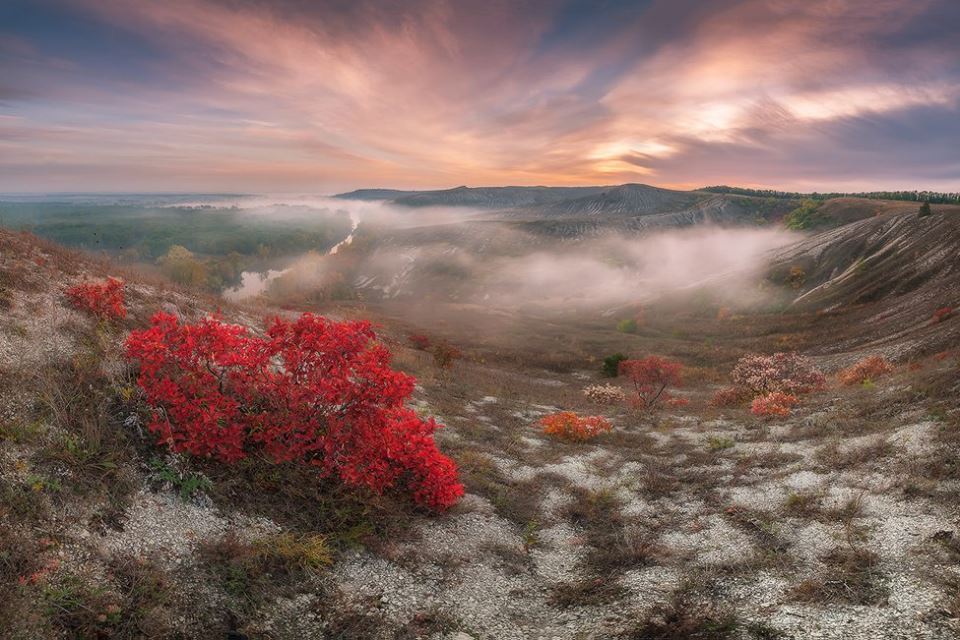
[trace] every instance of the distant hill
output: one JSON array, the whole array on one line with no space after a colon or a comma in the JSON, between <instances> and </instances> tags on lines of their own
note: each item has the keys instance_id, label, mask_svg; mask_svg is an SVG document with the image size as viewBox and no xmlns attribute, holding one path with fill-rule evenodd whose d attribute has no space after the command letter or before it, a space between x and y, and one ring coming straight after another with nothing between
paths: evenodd
<instances>
[{"instance_id":1,"label":"distant hill","mask_svg":"<svg viewBox=\"0 0 960 640\"><path fill-rule=\"evenodd\" d=\"M415 191L409 191L390 189L366 188L368 189L360 189L345 193L334 195L335 198L366 201L375 200L394 200L405 195L420 193Z\"/></svg>"},{"instance_id":2,"label":"distant hill","mask_svg":"<svg viewBox=\"0 0 960 640\"><path fill-rule=\"evenodd\" d=\"M540 186L528 187L509 186L503 187L480 187L474 188L461 186L452 189L425 191L395 191L383 189L366 189L338 195L334 197L349 199L386 199L400 205L411 207L446 206L461 206L488 209L509 209L554 203L599 193L615 187L544 187Z\"/></svg>"},{"instance_id":3,"label":"distant hill","mask_svg":"<svg viewBox=\"0 0 960 640\"><path fill-rule=\"evenodd\" d=\"M561 218L587 220L592 218L621 219L616 225L632 227L685 225L715 219L729 223L739 216L752 223L758 213L766 219L768 211L775 211L779 217L789 210L793 201L787 199L755 198L698 191L680 191L632 183L622 185L574 187L470 187L462 186L450 189L425 191L407 191L383 189L363 189L334 196L341 199L372 200L377 199L408 207L468 207L495 212L509 218L531 220ZM665 218L632 225L624 221L633 218L663 215L676 214L675 218Z\"/></svg>"}]
</instances>

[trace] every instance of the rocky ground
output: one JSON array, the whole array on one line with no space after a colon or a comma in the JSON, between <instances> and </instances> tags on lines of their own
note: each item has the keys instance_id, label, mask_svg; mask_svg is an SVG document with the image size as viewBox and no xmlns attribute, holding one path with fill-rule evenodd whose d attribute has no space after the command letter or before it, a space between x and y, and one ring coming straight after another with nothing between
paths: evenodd
<instances>
[{"instance_id":1,"label":"rocky ground","mask_svg":"<svg viewBox=\"0 0 960 640\"><path fill-rule=\"evenodd\" d=\"M787 419L760 419L743 407L717 409L707 403L728 372L692 375L682 394L691 404L650 414L590 403L581 390L599 378L594 366L560 370L510 366L468 354L449 371L438 370L428 355L401 345L402 333L384 328L400 367L420 377L415 406L446 424L438 439L459 464L468 494L452 511L433 517L388 502L370 507L308 491L299 472L253 465L235 471L165 453L143 433L128 372L118 355L122 335L161 305L191 318L215 309L217 302L156 283L130 282L127 325L107 330L67 307L61 291L71 282L108 273L109 265L89 262L19 235L0 236L3 307L0 311L0 597L0 636L14 638L126 637L371 638L956 638L960 632L960 384L956 352L901 361L895 372L865 387L830 387L807 397ZM587 443L569 443L542 434L535 421L558 408L609 415L616 428ZM269 309L229 306L222 310L232 320L255 326ZM287 510L273 497L303 491ZM85 379L91 354L96 354L97 377Z\"/></svg>"}]
</instances>

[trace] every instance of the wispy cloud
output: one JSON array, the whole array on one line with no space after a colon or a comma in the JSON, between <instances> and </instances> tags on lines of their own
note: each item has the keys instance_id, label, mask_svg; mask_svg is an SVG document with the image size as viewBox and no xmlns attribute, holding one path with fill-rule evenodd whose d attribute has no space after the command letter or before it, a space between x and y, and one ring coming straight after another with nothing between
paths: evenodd
<instances>
[{"instance_id":1,"label":"wispy cloud","mask_svg":"<svg viewBox=\"0 0 960 640\"><path fill-rule=\"evenodd\" d=\"M0 123L0 189L128 188L133 184L173 190L328 190L365 185L418 187L500 183L547 184L634 181L683 186L722 182L790 187L956 186L960 169L946 150L957 148L960 107L960 7L951 0L827 0L607 1L461 2L426 0L405 3L187 0L9 0L0 13Z\"/></svg>"}]
</instances>

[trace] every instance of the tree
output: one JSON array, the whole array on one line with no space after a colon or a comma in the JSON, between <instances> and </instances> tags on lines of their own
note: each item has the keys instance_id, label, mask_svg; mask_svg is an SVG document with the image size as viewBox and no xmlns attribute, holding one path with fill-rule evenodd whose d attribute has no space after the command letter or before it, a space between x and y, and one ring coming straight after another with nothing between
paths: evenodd
<instances>
[{"instance_id":1,"label":"tree","mask_svg":"<svg viewBox=\"0 0 960 640\"><path fill-rule=\"evenodd\" d=\"M919 217L926 217L931 215L931 207L929 201L924 201L921 205L919 211Z\"/></svg>"},{"instance_id":2,"label":"tree","mask_svg":"<svg viewBox=\"0 0 960 640\"><path fill-rule=\"evenodd\" d=\"M432 434L439 425L431 418L424 420L404 404L414 389L415 378L389 368L390 353L377 339L368 322L335 322L306 313L293 322L276 318L263 336L251 334L247 329L209 317L195 324L180 324L175 316L160 312L153 317L150 328L132 332L126 342L126 356L140 364L138 382L153 413L147 428L174 451L212 457L231 463L252 455L264 455L275 462L308 463L347 485L366 488L378 494L394 488L408 494L419 504L436 510L451 506L463 493L454 462L438 451Z\"/></svg>"},{"instance_id":3,"label":"tree","mask_svg":"<svg viewBox=\"0 0 960 640\"><path fill-rule=\"evenodd\" d=\"M166 254L159 261L165 274L178 284L195 286L204 285L208 278L208 272L205 264L196 258L190 250L180 245L172 245Z\"/></svg>"},{"instance_id":4,"label":"tree","mask_svg":"<svg viewBox=\"0 0 960 640\"><path fill-rule=\"evenodd\" d=\"M628 377L633 384L636 395L634 402L640 408L652 408L659 400L669 398L668 388L682 386L681 363L658 356L653 355L642 359L626 360L620 363L620 374Z\"/></svg>"},{"instance_id":5,"label":"tree","mask_svg":"<svg viewBox=\"0 0 960 640\"><path fill-rule=\"evenodd\" d=\"M812 199L807 199L802 201L801 205L792 211L784 218L784 222L787 228L793 230L806 230L823 224L829 220L820 210L820 202Z\"/></svg>"}]
</instances>

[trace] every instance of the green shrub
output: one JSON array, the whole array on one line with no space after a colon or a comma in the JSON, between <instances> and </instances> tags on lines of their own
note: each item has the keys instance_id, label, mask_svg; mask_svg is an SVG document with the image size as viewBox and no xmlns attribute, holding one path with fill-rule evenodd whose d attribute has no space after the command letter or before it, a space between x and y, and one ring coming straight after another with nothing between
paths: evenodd
<instances>
[{"instance_id":1,"label":"green shrub","mask_svg":"<svg viewBox=\"0 0 960 640\"><path fill-rule=\"evenodd\" d=\"M635 334L639 332L639 326L638 322L634 319L625 319L618 322L616 327L618 331L622 333Z\"/></svg>"},{"instance_id":2,"label":"green shrub","mask_svg":"<svg viewBox=\"0 0 960 640\"><path fill-rule=\"evenodd\" d=\"M602 372L604 376L613 378L619 376L619 366L621 362L628 359L626 355L619 352L608 356L603 359Z\"/></svg>"}]
</instances>

